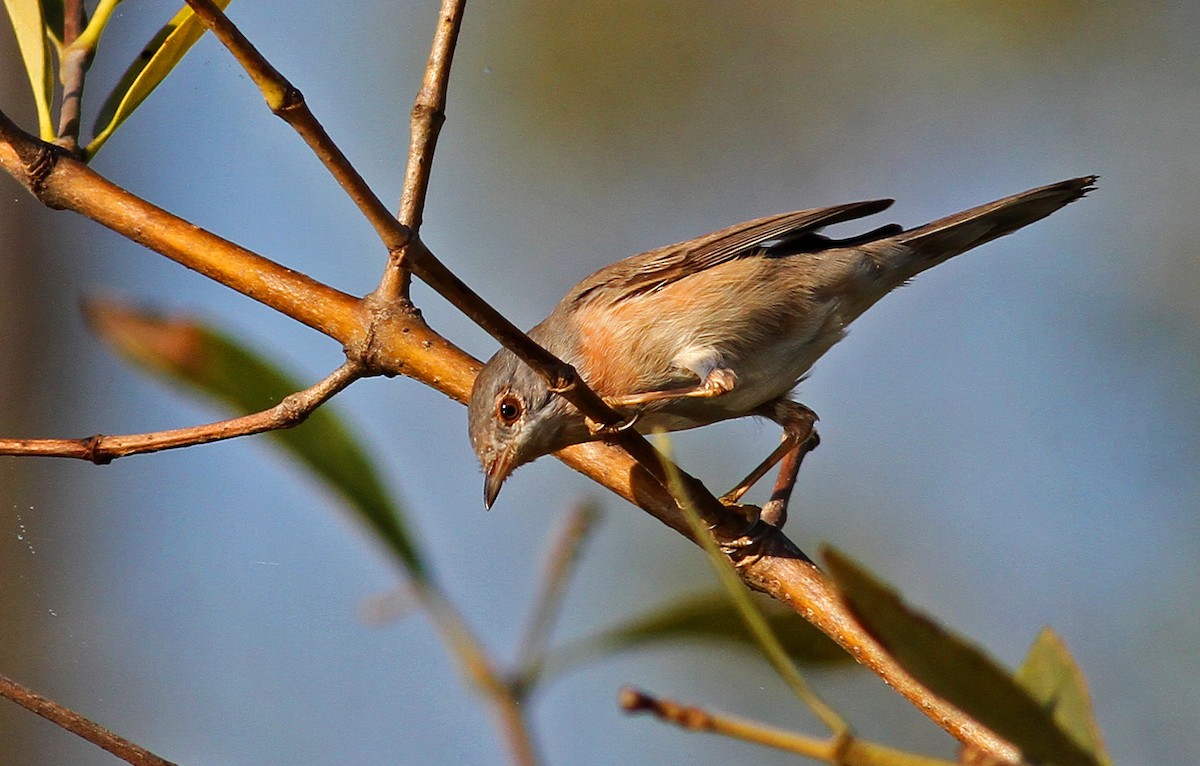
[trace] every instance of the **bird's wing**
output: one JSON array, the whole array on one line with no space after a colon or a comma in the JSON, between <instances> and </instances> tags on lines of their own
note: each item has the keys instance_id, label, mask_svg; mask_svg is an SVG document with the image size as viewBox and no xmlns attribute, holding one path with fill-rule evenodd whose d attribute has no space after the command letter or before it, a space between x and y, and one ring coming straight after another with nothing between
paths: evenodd
<instances>
[{"instance_id":1,"label":"bird's wing","mask_svg":"<svg viewBox=\"0 0 1200 766\"><path fill-rule=\"evenodd\" d=\"M700 237L633 256L601 269L578 284L565 299L563 303L577 303L601 295L612 301L654 290L690 275L729 261L760 254L782 255L848 245L900 232L899 226L886 226L862 237L840 242L821 237L816 233L823 227L868 216L882 211L893 203L889 198L779 214L749 221Z\"/></svg>"}]
</instances>

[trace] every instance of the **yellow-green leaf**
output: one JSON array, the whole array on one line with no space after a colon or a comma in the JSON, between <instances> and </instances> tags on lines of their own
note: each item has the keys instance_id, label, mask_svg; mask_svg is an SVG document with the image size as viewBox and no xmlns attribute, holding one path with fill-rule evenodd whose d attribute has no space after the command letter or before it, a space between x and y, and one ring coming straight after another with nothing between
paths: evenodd
<instances>
[{"instance_id":1,"label":"yellow-green leaf","mask_svg":"<svg viewBox=\"0 0 1200 766\"><path fill-rule=\"evenodd\" d=\"M95 136L86 149L86 157L92 157L116 130L163 80L204 33L207 28L186 4L147 44L128 68L101 108L94 129ZM230 4L231 0L215 0L215 4L223 10Z\"/></svg>"},{"instance_id":2,"label":"yellow-green leaf","mask_svg":"<svg viewBox=\"0 0 1200 766\"><path fill-rule=\"evenodd\" d=\"M49 142L56 138L51 111L51 105L53 97L54 75L46 34L46 28L39 0L4 0L17 39L18 45L31 86L37 111L40 137Z\"/></svg>"},{"instance_id":3,"label":"yellow-green leaf","mask_svg":"<svg viewBox=\"0 0 1200 766\"><path fill-rule=\"evenodd\" d=\"M904 669L931 691L1021 749L1026 758L1034 762L1062 766L1099 766L1099 761L1057 724L1053 716L1003 669L976 646L952 634L924 615L910 608L894 590L877 579L849 558L832 549L826 549L825 561L843 599L860 623Z\"/></svg>"},{"instance_id":4,"label":"yellow-green leaf","mask_svg":"<svg viewBox=\"0 0 1200 766\"><path fill-rule=\"evenodd\" d=\"M165 317L108 300L92 300L84 307L92 329L115 350L141 368L153 371L221 403L242 414L264 410L277 404L286 396L304 388L275 366L218 331L188 319ZM401 510L386 490L371 459L342 421L326 403L299 426L270 433L279 444L339 494L415 578L422 579L427 571L405 525Z\"/></svg>"},{"instance_id":5,"label":"yellow-green leaf","mask_svg":"<svg viewBox=\"0 0 1200 766\"><path fill-rule=\"evenodd\" d=\"M1058 725L1093 755L1102 766L1111 766L1112 762L1105 749L1100 731L1095 719L1086 679L1062 640L1051 628L1044 628L1037 637L1024 662L1015 675L1015 680L1052 714Z\"/></svg>"},{"instance_id":6,"label":"yellow-green leaf","mask_svg":"<svg viewBox=\"0 0 1200 766\"><path fill-rule=\"evenodd\" d=\"M633 619L596 636L552 654L547 664L550 673L559 673L590 660L609 654L669 641L688 640L723 642L753 650L758 648L736 607L722 589L687 598ZM755 601L790 656L800 663L815 666L853 665L853 658L824 634L790 610L770 599L756 595Z\"/></svg>"}]
</instances>

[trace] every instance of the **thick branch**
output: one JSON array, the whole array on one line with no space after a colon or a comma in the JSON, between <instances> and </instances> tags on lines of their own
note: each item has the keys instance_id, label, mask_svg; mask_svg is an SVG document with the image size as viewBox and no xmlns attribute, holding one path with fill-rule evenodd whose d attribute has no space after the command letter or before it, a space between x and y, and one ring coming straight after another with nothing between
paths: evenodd
<instances>
[{"instance_id":1,"label":"thick branch","mask_svg":"<svg viewBox=\"0 0 1200 766\"><path fill-rule=\"evenodd\" d=\"M123 738L78 713L42 696L6 677L0 675L0 695L93 744L134 766L174 766L176 765Z\"/></svg>"},{"instance_id":2,"label":"thick branch","mask_svg":"<svg viewBox=\"0 0 1200 766\"><path fill-rule=\"evenodd\" d=\"M358 338L364 332L357 299L274 262L200 228L122 189L56 148L20 130L0 112L0 165L48 207L75 211L144 246L322 332L342 340Z\"/></svg>"},{"instance_id":3,"label":"thick branch","mask_svg":"<svg viewBox=\"0 0 1200 766\"><path fill-rule=\"evenodd\" d=\"M314 386L284 398L278 405L260 412L204 425L141 434L110 436L100 434L78 439L0 439L0 455L58 457L87 460L97 464L107 464L120 457L191 446L293 427L303 422L319 406L363 375L358 363L347 362Z\"/></svg>"}]
</instances>

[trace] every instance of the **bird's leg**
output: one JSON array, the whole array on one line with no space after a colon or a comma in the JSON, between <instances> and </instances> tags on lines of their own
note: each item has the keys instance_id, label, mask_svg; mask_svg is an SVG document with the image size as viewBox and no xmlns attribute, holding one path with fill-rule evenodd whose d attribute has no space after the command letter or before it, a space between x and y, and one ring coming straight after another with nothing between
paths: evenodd
<instances>
[{"instance_id":1,"label":"bird's leg","mask_svg":"<svg viewBox=\"0 0 1200 766\"><path fill-rule=\"evenodd\" d=\"M769 501L763 506L760 518L765 522L780 529L786 520L788 504L803 458L819 445L819 437L814 426L818 417L812 410L801 404L782 398L767 403L755 411L783 426L782 443L758 466L732 489L719 499L726 504L736 504L744 494L776 465L780 465L780 470Z\"/></svg>"},{"instance_id":2,"label":"bird's leg","mask_svg":"<svg viewBox=\"0 0 1200 766\"><path fill-rule=\"evenodd\" d=\"M642 392L617 396L605 397L605 402L614 408L629 407L684 398L712 398L732 391L736 385L737 375L732 369L725 367L717 367L707 371L699 384L690 387Z\"/></svg>"}]
</instances>

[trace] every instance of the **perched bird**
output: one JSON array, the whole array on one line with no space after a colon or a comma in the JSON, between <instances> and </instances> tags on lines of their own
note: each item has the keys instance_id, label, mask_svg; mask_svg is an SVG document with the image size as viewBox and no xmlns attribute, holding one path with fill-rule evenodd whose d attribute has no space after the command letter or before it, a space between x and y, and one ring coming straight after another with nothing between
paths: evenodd
<instances>
[{"instance_id":1,"label":"perched bird","mask_svg":"<svg viewBox=\"0 0 1200 766\"><path fill-rule=\"evenodd\" d=\"M781 526L800 457L816 443L815 414L788 396L815 361L846 335L846 326L886 294L928 268L1045 217L1092 190L1096 177L1085 176L1026 191L907 231L894 223L845 240L820 235L821 228L879 213L893 203L883 199L780 214L742 223L701 237L629 257L599 270L576 285L528 336L577 370L586 384L642 432L683 430L753 414L769 418L784 427L783 444L722 499L733 503L776 464L784 461L771 503L763 507L763 520ZM507 477L519 466L566 447L604 437L573 405L549 390L543 379L504 347L480 370L469 403L469 436L485 471L485 507L491 507Z\"/></svg>"}]
</instances>

